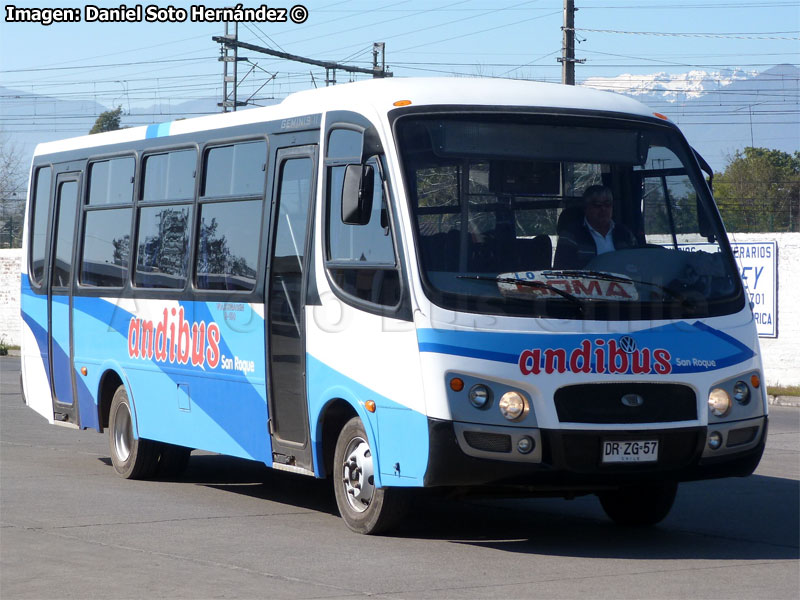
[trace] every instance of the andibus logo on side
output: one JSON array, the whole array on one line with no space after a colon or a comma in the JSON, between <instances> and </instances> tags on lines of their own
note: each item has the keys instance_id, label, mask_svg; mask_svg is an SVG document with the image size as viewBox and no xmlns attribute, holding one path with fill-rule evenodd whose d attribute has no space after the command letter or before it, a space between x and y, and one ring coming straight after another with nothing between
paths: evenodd
<instances>
[{"instance_id":1,"label":"andibus logo on side","mask_svg":"<svg viewBox=\"0 0 800 600\"><path fill-rule=\"evenodd\" d=\"M156 324L152 321L134 317L130 318L127 340L129 357L162 362L177 363L185 365L190 363L194 366L203 366L207 364L209 368L214 369L219 365L221 357L220 349L221 333L218 325L213 322L207 324L203 321L190 324L184 317L184 310L182 306L179 310L164 308L163 319ZM171 313L173 319L169 319Z\"/></svg>"},{"instance_id":2,"label":"andibus logo on side","mask_svg":"<svg viewBox=\"0 0 800 600\"><path fill-rule=\"evenodd\" d=\"M621 340L587 339L582 340L577 348L570 351L563 348L537 348L522 350L518 360L519 369L523 375L533 375L571 372L575 373L644 374L654 374L665 375L672 372L671 353L663 348L637 348L631 337L625 336Z\"/></svg>"}]
</instances>

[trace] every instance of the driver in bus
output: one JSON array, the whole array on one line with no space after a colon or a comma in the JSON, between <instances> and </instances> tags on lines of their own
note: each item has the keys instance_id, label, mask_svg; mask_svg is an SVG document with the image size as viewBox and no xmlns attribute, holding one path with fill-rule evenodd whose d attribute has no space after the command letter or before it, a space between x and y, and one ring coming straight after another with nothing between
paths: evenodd
<instances>
[{"instance_id":1,"label":"driver in bus","mask_svg":"<svg viewBox=\"0 0 800 600\"><path fill-rule=\"evenodd\" d=\"M583 218L565 226L560 232L553 266L557 269L581 269L596 256L605 253L637 246L636 238L628 228L612 219L613 205L613 196L609 187L601 185L593 185L585 189L583 196Z\"/></svg>"}]
</instances>

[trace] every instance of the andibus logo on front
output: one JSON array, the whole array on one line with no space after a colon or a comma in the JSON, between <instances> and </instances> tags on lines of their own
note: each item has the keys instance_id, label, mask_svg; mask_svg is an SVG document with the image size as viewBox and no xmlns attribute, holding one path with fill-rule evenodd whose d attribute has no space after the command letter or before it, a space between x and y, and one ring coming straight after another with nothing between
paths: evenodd
<instances>
[{"instance_id":1,"label":"andibus logo on front","mask_svg":"<svg viewBox=\"0 0 800 600\"><path fill-rule=\"evenodd\" d=\"M654 374L665 375L672 372L671 353L665 349L637 348L634 339L626 336L618 341L614 339L583 339L577 348L570 351L563 348L537 348L522 350L518 360L519 368L523 375L533 375L571 372L575 373L644 374Z\"/></svg>"},{"instance_id":2,"label":"andibus logo on front","mask_svg":"<svg viewBox=\"0 0 800 600\"><path fill-rule=\"evenodd\" d=\"M206 325L205 321L190 323L184 318L184 310L182 306L179 310L164 308L163 319L156 324L152 321L134 317L130 318L127 340L129 357L160 362L178 363L185 365L190 363L194 366L202 366L206 363L211 370L218 366L221 358L220 347L221 333L218 325L213 322Z\"/></svg>"}]
</instances>

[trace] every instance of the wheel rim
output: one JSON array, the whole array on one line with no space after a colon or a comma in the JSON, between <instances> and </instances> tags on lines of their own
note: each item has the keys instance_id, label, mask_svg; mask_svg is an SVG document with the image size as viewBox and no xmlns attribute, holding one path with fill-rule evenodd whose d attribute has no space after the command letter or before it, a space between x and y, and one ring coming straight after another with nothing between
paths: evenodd
<instances>
[{"instance_id":1,"label":"wheel rim","mask_svg":"<svg viewBox=\"0 0 800 600\"><path fill-rule=\"evenodd\" d=\"M364 512L369 506L373 498L375 489L374 484L374 476L372 455L368 443L362 437L356 437L349 442L344 454L345 458L342 470L346 498L351 508L357 512Z\"/></svg>"},{"instance_id":2,"label":"wheel rim","mask_svg":"<svg viewBox=\"0 0 800 600\"><path fill-rule=\"evenodd\" d=\"M127 461L131 453L131 449L133 442L132 426L130 414L126 404L119 404L116 411L114 421L113 435L115 452L120 461L124 462Z\"/></svg>"}]
</instances>

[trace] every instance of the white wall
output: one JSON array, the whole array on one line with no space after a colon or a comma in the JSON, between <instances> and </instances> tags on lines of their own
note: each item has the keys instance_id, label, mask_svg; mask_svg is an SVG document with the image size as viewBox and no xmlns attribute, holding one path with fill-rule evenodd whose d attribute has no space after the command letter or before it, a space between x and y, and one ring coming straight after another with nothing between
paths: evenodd
<instances>
[{"instance_id":1,"label":"white wall","mask_svg":"<svg viewBox=\"0 0 800 600\"><path fill-rule=\"evenodd\" d=\"M20 288L21 284L20 277L22 249L0 249L0 340L9 345L19 345L21 338L20 302Z\"/></svg>"},{"instance_id":2,"label":"white wall","mask_svg":"<svg viewBox=\"0 0 800 600\"><path fill-rule=\"evenodd\" d=\"M760 338L767 384L772 385L800 385L800 233L766 233L752 234L734 233L729 235L733 242L751 242L776 241L778 248L778 338ZM18 344L21 336L19 309L21 249L0 250L0 335L5 336L5 343Z\"/></svg>"},{"instance_id":3,"label":"white wall","mask_svg":"<svg viewBox=\"0 0 800 600\"><path fill-rule=\"evenodd\" d=\"M732 233L728 235L733 243L776 241L778 250L777 268L778 272L777 330L778 336L774 338L760 338L765 375L768 385L800 385L800 233L760 233L756 234Z\"/></svg>"}]
</instances>

